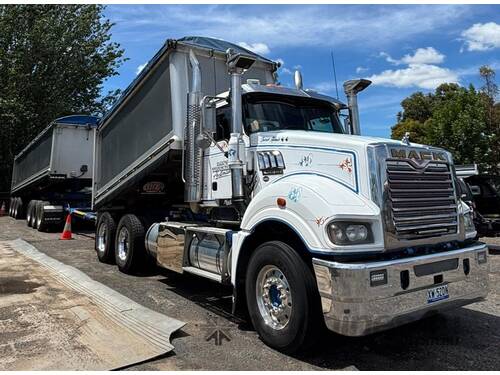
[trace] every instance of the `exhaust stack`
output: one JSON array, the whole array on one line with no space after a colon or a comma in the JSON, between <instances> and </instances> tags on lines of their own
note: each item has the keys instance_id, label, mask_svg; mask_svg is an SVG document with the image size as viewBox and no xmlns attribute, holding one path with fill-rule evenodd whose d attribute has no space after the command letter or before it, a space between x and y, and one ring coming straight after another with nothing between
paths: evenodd
<instances>
[{"instance_id":1,"label":"exhaust stack","mask_svg":"<svg viewBox=\"0 0 500 375\"><path fill-rule=\"evenodd\" d=\"M232 197L233 201L242 201L244 198L244 161L241 160L245 157L242 145L241 137L242 127L242 93L241 86L243 73L251 67L255 61L254 57L235 52L231 49L226 50L228 72L231 76L231 109L232 113L231 130L231 134L228 146L228 163L231 170L232 188Z\"/></svg>"},{"instance_id":2,"label":"exhaust stack","mask_svg":"<svg viewBox=\"0 0 500 375\"><path fill-rule=\"evenodd\" d=\"M185 190L185 202L194 203L201 201L202 193L202 161L203 151L201 147L197 144L197 140L201 133L201 108L200 104L203 97L201 90L201 71L199 62L192 50L189 50L189 60L192 70L192 74L191 85L187 100L187 120L184 133L184 168Z\"/></svg>"},{"instance_id":3,"label":"exhaust stack","mask_svg":"<svg viewBox=\"0 0 500 375\"><path fill-rule=\"evenodd\" d=\"M372 82L368 80L364 79L357 79L355 80L349 80L344 83L344 90L348 100L350 131L351 134L356 135L361 135L359 113L357 99L357 94L362 91L369 86Z\"/></svg>"}]
</instances>

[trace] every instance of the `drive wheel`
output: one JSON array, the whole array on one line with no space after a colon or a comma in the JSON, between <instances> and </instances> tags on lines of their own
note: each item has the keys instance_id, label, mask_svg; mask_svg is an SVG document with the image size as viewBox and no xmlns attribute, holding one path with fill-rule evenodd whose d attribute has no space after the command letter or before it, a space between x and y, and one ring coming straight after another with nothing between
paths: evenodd
<instances>
[{"instance_id":1,"label":"drive wheel","mask_svg":"<svg viewBox=\"0 0 500 375\"><path fill-rule=\"evenodd\" d=\"M10 198L9 209L9 216L12 217L13 217L13 211L15 200L16 199L12 197Z\"/></svg>"},{"instance_id":2,"label":"drive wheel","mask_svg":"<svg viewBox=\"0 0 500 375\"><path fill-rule=\"evenodd\" d=\"M33 223L32 227L33 229L37 229L38 227L38 221L39 212L41 208L40 205L43 202L39 200L36 200L34 205L33 214L33 220L32 218Z\"/></svg>"},{"instance_id":3,"label":"drive wheel","mask_svg":"<svg viewBox=\"0 0 500 375\"><path fill-rule=\"evenodd\" d=\"M23 213L23 204L22 199L18 197L17 199L16 197L16 202L14 212L14 217L16 220L21 219L22 219Z\"/></svg>"},{"instance_id":4,"label":"drive wheel","mask_svg":"<svg viewBox=\"0 0 500 375\"><path fill-rule=\"evenodd\" d=\"M105 213L100 214L98 220L96 228L95 243L95 248L99 261L105 263L114 263L114 243L116 231L116 222L112 215L108 212L103 212Z\"/></svg>"},{"instance_id":5,"label":"drive wheel","mask_svg":"<svg viewBox=\"0 0 500 375\"><path fill-rule=\"evenodd\" d=\"M144 227L140 220L134 214L128 214L123 216L119 222L116 233L115 242L115 260L118 267L122 272L130 274L140 269L146 258L144 243L145 232Z\"/></svg>"},{"instance_id":6,"label":"drive wheel","mask_svg":"<svg viewBox=\"0 0 500 375\"><path fill-rule=\"evenodd\" d=\"M26 212L26 223L28 227L30 227L32 226L32 222L33 208L35 202L34 200L30 200L30 201L28 204Z\"/></svg>"},{"instance_id":7,"label":"drive wheel","mask_svg":"<svg viewBox=\"0 0 500 375\"><path fill-rule=\"evenodd\" d=\"M31 213L30 222L29 226L34 229L36 229L36 218L38 206L38 202L41 202L37 200L33 200L31 206Z\"/></svg>"},{"instance_id":8,"label":"drive wheel","mask_svg":"<svg viewBox=\"0 0 500 375\"><path fill-rule=\"evenodd\" d=\"M49 225L46 221L46 215L44 207L46 205L50 205L50 202L44 201L39 201L38 205L37 218L37 230L40 232L44 232L48 230Z\"/></svg>"},{"instance_id":9,"label":"drive wheel","mask_svg":"<svg viewBox=\"0 0 500 375\"><path fill-rule=\"evenodd\" d=\"M256 249L249 262L245 283L247 303L251 320L262 341L271 347L285 353L292 353L310 346L322 327L322 320L320 300L315 279L311 270L297 252L287 244L277 241L271 241L263 244Z\"/></svg>"}]
</instances>

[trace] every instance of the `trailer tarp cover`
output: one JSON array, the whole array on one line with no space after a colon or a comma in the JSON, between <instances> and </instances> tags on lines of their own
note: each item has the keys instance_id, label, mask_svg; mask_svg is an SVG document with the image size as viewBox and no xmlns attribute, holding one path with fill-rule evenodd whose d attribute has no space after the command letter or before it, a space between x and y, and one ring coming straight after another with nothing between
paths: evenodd
<instances>
[{"instance_id":1,"label":"trailer tarp cover","mask_svg":"<svg viewBox=\"0 0 500 375\"><path fill-rule=\"evenodd\" d=\"M210 49L225 53L228 48L232 48L234 52L249 55L254 57L257 59L271 63L272 61L247 49L240 46L223 40L205 37L195 36L188 36L176 40L185 44L190 44L194 46L199 47Z\"/></svg>"}]
</instances>

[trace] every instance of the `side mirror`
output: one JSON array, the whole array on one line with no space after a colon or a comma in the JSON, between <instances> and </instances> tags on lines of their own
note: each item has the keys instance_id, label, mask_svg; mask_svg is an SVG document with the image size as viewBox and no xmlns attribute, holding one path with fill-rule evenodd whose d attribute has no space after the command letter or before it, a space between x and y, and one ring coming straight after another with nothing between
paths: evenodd
<instances>
[{"instance_id":1,"label":"side mirror","mask_svg":"<svg viewBox=\"0 0 500 375\"><path fill-rule=\"evenodd\" d=\"M203 101L201 114L202 118L202 129L210 133L216 133L216 108L215 104L210 101Z\"/></svg>"}]
</instances>

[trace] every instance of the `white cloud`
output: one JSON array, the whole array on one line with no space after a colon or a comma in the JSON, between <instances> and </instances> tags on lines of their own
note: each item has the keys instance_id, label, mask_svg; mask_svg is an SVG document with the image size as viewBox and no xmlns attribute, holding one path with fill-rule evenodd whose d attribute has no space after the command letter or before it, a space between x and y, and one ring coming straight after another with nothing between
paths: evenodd
<instances>
[{"instance_id":1,"label":"white cloud","mask_svg":"<svg viewBox=\"0 0 500 375\"><path fill-rule=\"evenodd\" d=\"M415 87L425 89L433 89L443 83L459 83L459 75L455 72L449 69L434 64L441 64L444 60L446 56L432 47L425 48L419 48L411 54L407 54L400 59L395 59L385 52L378 54L386 59L386 61L394 65L407 65L406 68L386 70L378 74L375 74L368 78L376 85L403 88Z\"/></svg>"},{"instance_id":2,"label":"white cloud","mask_svg":"<svg viewBox=\"0 0 500 375\"><path fill-rule=\"evenodd\" d=\"M316 46L327 47L345 45L352 47L353 43L361 43L365 46L385 46L425 34L436 33L450 25L454 25L470 12L469 7L464 5L390 6L364 7L360 12L359 6L348 5L322 6L274 6L273 11L265 10L260 5L240 6L214 5L206 6L199 5L193 6L168 5L162 6L138 5L111 5L106 8L106 14L115 24L113 35L119 40L126 39L130 42L141 43L171 37L179 37L185 35L204 35L234 41L243 41L250 46L258 43L265 44L271 51L276 47L294 47L305 46L309 48Z\"/></svg>"},{"instance_id":3,"label":"white cloud","mask_svg":"<svg viewBox=\"0 0 500 375\"><path fill-rule=\"evenodd\" d=\"M491 50L496 48L500 48L500 25L494 22L489 22L483 24L477 23L472 26L461 34L465 41L466 46L468 51L482 51Z\"/></svg>"},{"instance_id":4,"label":"white cloud","mask_svg":"<svg viewBox=\"0 0 500 375\"><path fill-rule=\"evenodd\" d=\"M147 63L146 63L139 65L136 70L136 75L140 74L141 71L146 67Z\"/></svg>"},{"instance_id":5,"label":"white cloud","mask_svg":"<svg viewBox=\"0 0 500 375\"><path fill-rule=\"evenodd\" d=\"M395 65L399 65L401 62L400 60L394 59L387 53L385 52L381 52L380 51L379 56L385 58L386 61L390 63Z\"/></svg>"},{"instance_id":6,"label":"white cloud","mask_svg":"<svg viewBox=\"0 0 500 375\"><path fill-rule=\"evenodd\" d=\"M391 57L388 53L384 52L380 52L379 56L384 57L386 61L394 65L408 64L439 64L443 62L446 57L438 51L432 47L427 47L425 48L419 48L412 54L407 54L400 59L395 59Z\"/></svg>"},{"instance_id":7,"label":"white cloud","mask_svg":"<svg viewBox=\"0 0 500 375\"><path fill-rule=\"evenodd\" d=\"M370 69L369 68L360 66L356 68L356 72L357 74L361 74L366 72Z\"/></svg>"},{"instance_id":8,"label":"white cloud","mask_svg":"<svg viewBox=\"0 0 500 375\"><path fill-rule=\"evenodd\" d=\"M238 44L239 46L249 50L257 54L265 55L270 53L270 50L268 46L264 43L257 42L255 43L250 43L250 44L243 42L239 42Z\"/></svg>"},{"instance_id":9,"label":"white cloud","mask_svg":"<svg viewBox=\"0 0 500 375\"><path fill-rule=\"evenodd\" d=\"M386 70L379 74L375 74L368 78L376 85L404 88L415 87L425 89L433 89L443 83L458 83L459 79L457 74L450 69L428 64L410 64L407 68L392 70Z\"/></svg>"},{"instance_id":10,"label":"white cloud","mask_svg":"<svg viewBox=\"0 0 500 375\"><path fill-rule=\"evenodd\" d=\"M413 55L406 54L401 60L402 63L409 64L441 64L444 60L445 56L432 47L425 48L418 48Z\"/></svg>"},{"instance_id":11,"label":"white cloud","mask_svg":"<svg viewBox=\"0 0 500 375\"><path fill-rule=\"evenodd\" d=\"M322 93L331 93L335 92L336 88L335 87L335 83L330 81L324 81L326 82L321 82L314 84L313 84L311 88L315 91Z\"/></svg>"},{"instance_id":12,"label":"white cloud","mask_svg":"<svg viewBox=\"0 0 500 375\"><path fill-rule=\"evenodd\" d=\"M285 66L285 62L282 58L278 58L273 60L277 62L280 64L279 73L290 75L293 75L293 71L286 67Z\"/></svg>"}]
</instances>

